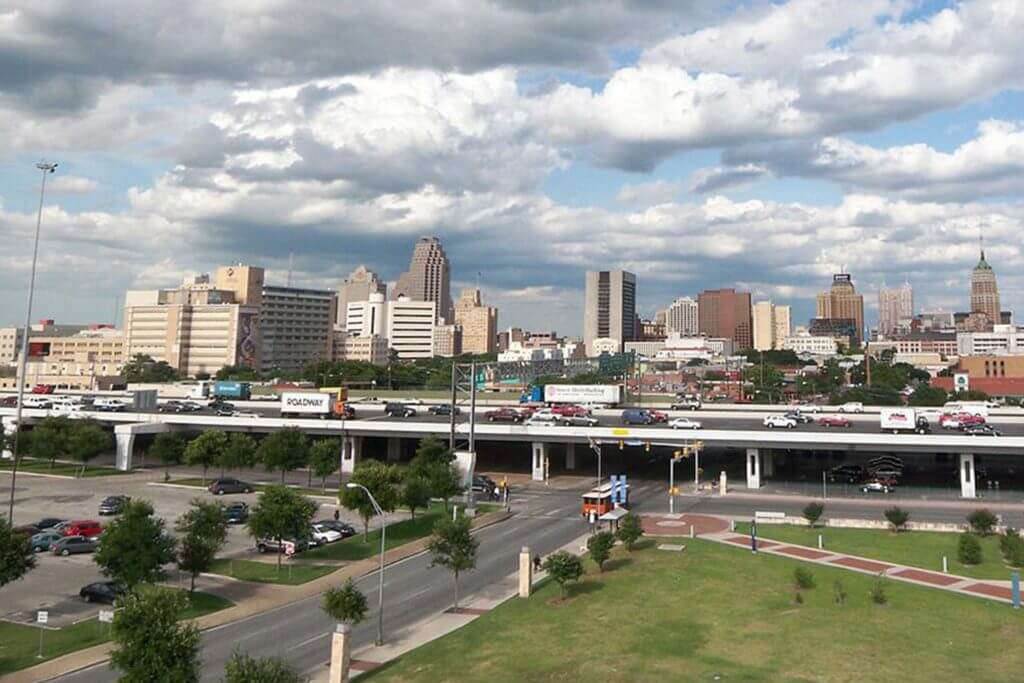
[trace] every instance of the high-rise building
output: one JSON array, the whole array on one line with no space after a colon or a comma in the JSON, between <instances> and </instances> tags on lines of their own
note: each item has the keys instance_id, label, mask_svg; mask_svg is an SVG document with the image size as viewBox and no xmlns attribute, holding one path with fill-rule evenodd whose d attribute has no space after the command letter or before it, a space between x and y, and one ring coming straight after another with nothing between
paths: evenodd
<instances>
[{"instance_id":1,"label":"high-rise building","mask_svg":"<svg viewBox=\"0 0 1024 683\"><path fill-rule=\"evenodd\" d=\"M733 340L735 350L750 349L753 345L751 303L750 292L736 292L733 288L714 290L705 290L698 295L698 321L699 333L715 338L724 338Z\"/></svg>"},{"instance_id":2,"label":"high-rise building","mask_svg":"<svg viewBox=\"0 0 1024 683\"><path fill-rule=\"evenodd\" d=\"M986 260L983 248L981 248L979 261L971 273L970 284L970 302L972 314L983 314L987 317L991 325L1001 324L1001 313L1000 300L995 273Z\"/></svg>"},{"instance_id":3,"label":"high-rise building","mask_svg":"<svg viewBox=\"0 0 1024 683\"><path fill-rule=\"evenodd\" d=\"M434 354L434 329L436 325L436 310L434 302L421 302L403 298L397 301L385 301L382 294L374 293L367 302L348 302L345 329L350 338L376 336L385 338L390 349L395 350L401 359L431 358Z\"/></svg>"},{"instance_id":4,"label":"high-rise building","mask_svg":"<svg viewBox=\"0 0 1024 683\"><path fill-rule=\"evenodd\" d=\"M454 316L455 325L461 326L461 353L484 354L494 353L496 349L497 337L497 320L498 312L496 308L482 305L480 289L464 289L455 305Z\"/></svg>"},{"instance_id":5,"label":"high-rise building","mask_svg":"<svg viewBox=\"0 0 1024 683\"><path fill-rule=\"evenodd\" d=\"M240 264L232 266L223 266L216 269L213 287L218 290L234 292L234 302L241 305L260 307L262 303L262 296L264 281L264 269L260 267L248 266Z\"/></svg>"},{"instance_id":6,"label":"high-rise building","mask_svg":"<svg viewBox=\"0 0 1024 683\"><path fill-rule=\"evenodd\" d=\"M335 362L348 361L356 361L369 363L382 366L387 365L389 358L387 339L378 335L355 336L349 335L345 329L337 325L332 332L331 360Z\"/></svg>"},{"instance_id":7,"label":"high-rise building","mask_svg":"<svg viewBox=\"0 0 1024 683\"><path fill-rule=\"evenodd\" d=\"M435 325L433 332L433 355L437 357L446 357L450 358L463 352L462 347L463 341L462 328L454 324L449 325Z\"/></svg>"},{"instance_id":8,"label":"high-rise building","mask_svg":"<svg viewBox=\"0 0 1024 683\"><path fill-rule=\"evenodd\" d=\"M900 332L904 332L909 330L914 316L913 311L913 291L911 285L906 282L898 287L891 288L885 287L880 288L878 297L879 307L879 319L878 330L881 335L888 337Z\"/></svg>"},{"instance_id":9,"label":"high-rise building","mask_svg":"<svg viewBox=\"0 0 1024 683\"><path fill-rule=\"evenodd\" d=\"M854 335L850 342L858 347L863 339L864 321L864 315L863 296L856 293L850 274L844 273L833 274L833 280L830 291L819 293L816 300L816 318L822 320L852 320L855 326Z\"/></svg>"},{"instance_id":10,"label":"high-rise building","mask_svg":"<svg viewBox=\"0 0 1024 683\"><path fill-rule=\"evenodd\" d=\"M337 291L338 309L338 323L344 326L348 302L355 302L368 301L371 294L386 295L386 283L382 282L376 273L368 269L363 265L359 265L339 286Z\"/></svg>"},{"instance_id":11,"label":"high-rise building","mask_svg":"<svg viewBox=\"0 0 1024 683\"><path fill-rule=\"evenodd\" d=\"M335 291L264 285L262 289L262 304L260 308L259 325L262 343L261 372L282 371L292 372L300 370L311 363L328 359L331 352L331 334L336 320L337 304Z\"/></svg>"},{"instance_id":12,"label":"high-rise building","mask_svg":"<svg viewBox=\"0 0 1024 683\"><path fill-rule=\"evenodd\" d=\"M583 333L588 354L593 355L592 345L596 339L612 339L616 341L620 352L624 342L635 340L637 336L636 297L636 276L626 271L616 271L587 271L585 278L585 292Z\"/></svg>"},{"instance_id":13,"label":"high-rise building","mask_svg":"<svg viewBox=\"0 0 1024 683\"><path fill-rule=\"evenodd\" d=\"M681 337L696 336L699 332L699 321L698 302L690 297L682 297L676 299L665 312L665 320L666 330L669 334L674 333Z\"/></svg>"},{"instance_id":14,"label":"high-rise building","mask_svg":"<svg viewBox=\"0 0 1024 683\"><path fill-rule=\"evenodd\" d=\"M791 311L789 305L775 305L768 301L761 301L753 305L752 310L753 340L753 348L760 351L779 350L783 348L784 340L790 335L791 319Z\"/></svg>"},{"instance_id":15,"label":"high-rise building","mask_svg":"<svg viewBox=\"0 0 1024 683\"><path fill-rule=\"evenodd\" d=\"M421 237L415 245L410 264L409 270L401 274L391 296L393 301L405 297L414 302L434 302L439 319L449 322L452 317L452 306L450 294L450 264L438 237Z\"/></svg>"}]
</instances>

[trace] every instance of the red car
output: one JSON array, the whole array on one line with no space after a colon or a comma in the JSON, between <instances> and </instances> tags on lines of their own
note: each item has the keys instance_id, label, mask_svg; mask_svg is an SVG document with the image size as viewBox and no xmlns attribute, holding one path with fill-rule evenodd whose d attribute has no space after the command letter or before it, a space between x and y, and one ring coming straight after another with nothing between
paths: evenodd
<instances>
[{"instance_id":1,"label":"red car","mask_svg":"<svg viewBox=\"0 0 1024 683\"><path fill-rule=\"evenodd\" d=\"M55 385L41 384L37 384L32 388L31 393L36 394L53 394L55 389Z\"/></svg>"},{"instance_id":2,"label":"red car","mask_svg":"<svg viewBox=\"0 0 1024 683\"><path fill-rule=\"evenodd\" d=\"M833 427L846 427L848 428L852 426L851 420L842 416L824 416L819 418L817 423L822 426Z\"/></svg>"},{"instance_id":3,"label":"red car","mask_svg":"<svg viewBox=\"0 0 1024 683\"><path fill-rule=\"evenodd\" d=\"M565 417L585 417L590 415L590 410L582 406L571 404L559 404L551 407L551 412L554 414Z\"/></svg>"},{"instance_id":4,"label":"red car","mask_svg":"<svg viewBox=\"0 0 1024 683\"><path fill-rule=\"evenodd\" d=\"M947 413L940 415L939 422L940 426L947 429L960 429L969 426L984 424L986 421L984 417L968 413L958 413L954 414Z\"/></svg>"},{"instance_id":5,"label":"red car","mask_svg":"<svg viewBox=\"0 0 1024 683\"><path fill-rule=\"evenodd\" d=\"M83 536L89 538L98 536L102 533L103 529L99 521L92 520L73 520L66 525L60 532L65 536Z\"/></svg>"},{"instance_id":6,"label":"red car","mask_svg":"<svg viewBox=\"0 0 1024 683\"><path fill-rule=\"evenodd\" d=\"M499 408L499 409L486 412L483 416L490 422L507 422L520 423L525 419L524 414L519 411L512 408Z\"/></svg>"},{"instance_id":7,"label":"red car","mask_svg":"<svg viewBox=\"0 0 1024 683\"><path fill-rule=\"evenodd\" d=\"M647 411L653 419L653 423L667 423L669 418L668 414L664 412L656 410L651 409Z\"/></svg>"}]
</instances>

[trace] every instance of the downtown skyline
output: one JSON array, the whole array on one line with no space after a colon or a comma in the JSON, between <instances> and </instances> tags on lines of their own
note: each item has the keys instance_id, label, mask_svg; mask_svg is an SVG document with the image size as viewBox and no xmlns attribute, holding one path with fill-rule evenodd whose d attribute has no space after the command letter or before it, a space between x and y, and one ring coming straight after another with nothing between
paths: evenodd
<instances>
[{"instance_id":1,"label":"downtown skyline","mask_svg":"<svg viewBox=\"0 0 1024 683\"><path fill-rule=\"evenodd\" d=\"M1007 310L1021 306L1021 157L1019 17L988 3L839 3L807 0L777 5L748 4L720 12L634 7L624 2L603 2L575 24L570 12L497 3L464 10L465 29L445 42L435 37L450 25L444 11L429 3L417 9L416 22L394 27L394 50L305 51L271 28L241 34L230 50L190 52L175 60L160 31L172 17L150 6L142 30L156 59L144 59L128 22L107 28L111 48L100 55L82 48L98 16L69 6L21 10L6 30L33 38L10 46L26 66L17 82L1 83L0 115L12 125L0 194L0 260L6 265L0 319L14 324L21 316L37 179L32 166L41 157L61 161L44 209L36 315L70 321L109 321L124 290L166 286L222 263L261 263L273 284L284 284L291 259L294 285L332 289L362 262L393 286L420 235L438 235L452 263L452 294L480 282L486 300L501 309L501 324L581 334L584 271L621 268L637 274L638 313L647 318L679 297L729 286L792 307L795 324L812 317L815 297L836 271L852 273L872 325L882 283L911 282L917 310L964 310L980 230ZM357 32L361 24L344 10L315 6L295 20ZM226 10L203 16L186 4L181 21L192 29L229 23ZM42 50L59 39L64 51L82 58L56 67ZM473 39L500 26L509 42ZM384 4L366 22L399 11ZM950 66L972 60L984 66L969 71ZM274 66L284 53L300 69ZM74 76L77 88L61 88L61 79Z\"/></svg>"}]
</instances>

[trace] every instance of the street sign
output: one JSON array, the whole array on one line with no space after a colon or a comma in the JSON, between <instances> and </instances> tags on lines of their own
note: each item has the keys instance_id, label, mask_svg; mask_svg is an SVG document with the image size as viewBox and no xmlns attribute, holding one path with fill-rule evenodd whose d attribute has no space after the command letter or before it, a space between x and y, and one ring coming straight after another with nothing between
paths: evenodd
<instances>
[{"instance_id":1,"label":"street sign","mask_svg":"<svg viewBox=\"0 0 1024 683\"><path fill-rule=\"evenodd\" d=\"M41 610L37 612L37 623L42 624L48 624L48 611Z\"/></svg>"},{"instance_id":2,"label":"street sign","mask_svg":"<svg viewBox=\"0 0 1024 683\"><path fill-rule=\"evenodd\" d=\"M626 475L613 475L610 477L611 485L611 502L614 504L626 504Z\"/></svg>"},{"instance_id":3,"label":"street sign","mask_svg":"<svg viewBox=\"0 0 1024 683\"><path fill-rule=\"evenodd\" d=\"M112 623L114 616L114 610L103 610L101 609L98 614L98 618L99 622L104 623Z\"/></svg>"}]
</instances>

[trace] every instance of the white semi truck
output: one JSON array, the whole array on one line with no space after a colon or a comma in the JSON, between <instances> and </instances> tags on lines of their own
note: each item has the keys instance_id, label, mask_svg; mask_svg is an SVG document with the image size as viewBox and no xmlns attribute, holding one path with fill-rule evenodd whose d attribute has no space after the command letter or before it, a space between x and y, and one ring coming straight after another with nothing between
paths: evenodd
<instances>
[{"instance_id":1,"label":"white semi truck","mask_svg":"<svg viewBox=\"0 0 1024 683\"><path fill-rule=\"evenodd\" d=\"M547 384L544 388L544 400L548 403L565 403L598 405L611 407L619 404L621 400L621 385L585 385Z\"/></svg>"}]
</instances>

